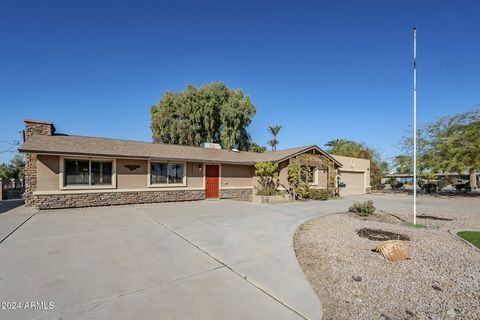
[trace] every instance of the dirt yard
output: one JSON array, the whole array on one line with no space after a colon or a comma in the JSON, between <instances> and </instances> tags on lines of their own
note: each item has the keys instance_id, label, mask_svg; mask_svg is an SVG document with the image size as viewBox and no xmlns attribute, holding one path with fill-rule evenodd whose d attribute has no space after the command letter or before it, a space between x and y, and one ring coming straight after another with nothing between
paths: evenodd
<instances>
[{"instance_id":1,"label":"dirt yard","mask_svg":"<svg viewBox=\"0 0 480 320\"><path fill-rule=\"evenodd\" d=\"M398 211L378 212L368 218L360 217L352 213L342 213L321 217L307 222L298 228L294 238L294 245L299 263L320 299L324 307L325 319L480 319L480 251L454 237L448 230L480 229L480 214L445 210L434 212L425 210L418 214L425 217L419 218L417 222L426 225L426 229L419 229L406 226L402 220L412 219L406 213ZM378 229L401 234L410 238L408 242L412 255L412 259L399 263L386 262L378 253L372 251L379 242L360 237L356 232L363 228ZM441 218L449 220L439 220L434 218Z\"/></svg>"}]
</instances>

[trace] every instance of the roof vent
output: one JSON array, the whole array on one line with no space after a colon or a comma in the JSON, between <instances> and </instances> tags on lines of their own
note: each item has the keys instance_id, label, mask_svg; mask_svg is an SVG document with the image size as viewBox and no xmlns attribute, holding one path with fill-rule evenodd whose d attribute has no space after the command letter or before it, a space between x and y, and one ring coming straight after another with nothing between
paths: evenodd
<instances>
[{"instance_id":1,"label":"roof vent","mask_svg":"<svg viewBox=\"0 0 480 320\"><path fill-rule=\"evenodd\" d=\"M200 144L200 147L210 149L222 149L220 145L221 144L216 143L212 143L207 142Z\"/></svg>"}]
</instances>

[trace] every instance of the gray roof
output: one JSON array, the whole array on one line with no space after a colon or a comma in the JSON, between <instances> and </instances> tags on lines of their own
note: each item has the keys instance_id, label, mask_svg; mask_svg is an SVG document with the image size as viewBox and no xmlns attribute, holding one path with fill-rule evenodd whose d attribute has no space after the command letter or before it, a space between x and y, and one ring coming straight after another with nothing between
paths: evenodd
<instances>
[{"instance_id":1,"label":"gray roof","mask_svg":"<svg viewBox=\"0 0 480 320\"><path fill-rule=\"evenodd\" d=\"M314 148L326 155L340 165L341 164L315 145L287 149L262 153L250 152L238 152L219 149L215 149L167 144L145 142L104 138L69 135L58 135L49 136L45 135L35 135L25 142L19 148L19 152L26 152L48 154L73 155L114 157L192 161L207 161L223 163L248 164L253 164L259 161L267 161L278 162L289 158Z\"/></svg>"}]
</instances>

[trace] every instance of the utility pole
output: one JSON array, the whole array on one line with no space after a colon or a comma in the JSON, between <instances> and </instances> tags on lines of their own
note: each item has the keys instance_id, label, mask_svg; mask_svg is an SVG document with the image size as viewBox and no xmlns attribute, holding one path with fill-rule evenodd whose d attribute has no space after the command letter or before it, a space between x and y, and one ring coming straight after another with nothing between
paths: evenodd
<instances>
[{"instance_id":1,"label":"utility pole","mask_svg":"<svg viewBox=\"0 0 480 320\"><path fill-rule=\"evenodd\" d=\"M414 53L413 64L413 143L413 173L414 177L413 204L413 223L416 224L416 218L417 210L416 206L417 186L417 126L417 101L416 93L417 95L416 72L416 29L414 26L413 31L413 46L414 50L413 55Z\"/></svg>"}]
</instances>

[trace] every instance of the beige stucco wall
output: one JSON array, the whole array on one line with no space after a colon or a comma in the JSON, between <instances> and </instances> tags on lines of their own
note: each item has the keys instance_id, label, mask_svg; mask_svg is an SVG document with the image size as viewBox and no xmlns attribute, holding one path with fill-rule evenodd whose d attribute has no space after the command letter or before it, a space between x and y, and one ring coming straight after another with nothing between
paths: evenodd
<instances>
[{"instance_id":1,"label":"beige stucco wall","mask_svg":"<svg viewBox=\"0 0 480 320\"><path fill-rule=\"evenodd\" d=\"M117 189L127 189L146 188L147 186L148 161L144 160L124 159L116 159L117 181ZM132 170L124 166L140 166Z\"/></svg>"},{"instance_id":2,"label":"beige stucco wall","mask_svg":"<svg viewBox=\"0 0 480 320\"><path fill-rule=\"evenodd\" d=\"M289 186L288 179L288 168L289 160L284 160L286 161L280 162L278 167L279 171L279 177L280 189L283 189L282 185L286 188L290 187ZM326 188L328 179L327 170L324 170L320 169L316 172L317 176L316 180L317 184L316 186L319 188Z\"/></svg>"},{"instance_id":3,"label":"beige stucco wall","mask_svg":"<svg viewBox=\"0 0 480 320\"><path fill-rule=\"evenodd\" d=\"M341 163L343 164L339 171L358 172L365 172L365 187L370 187L370 160L366 159L355 158L336 155L331 156Z\"/></svg>"},{"instance_id":4,"label":"beige stucco wall","mask_svg":"<svg viewBox=\"0 0 480 320\"><path fill-rule=\"evenodd\" d=\"M328 174L326 169L318 169L317 172L317 184L318 188L327 188L328 182Z\"/></svg>"},{"instance_id":5,"label":"beige stucco wall","mask_svg":"<svg viewBox=\"0 0 480 320\"><path fill-rule=\"evenodd\" d=\"M278 165L279 175L279 180L280 188L282 188L282 185L288 188L288 169L287 169L289 162L289 160L285 160L287 161L280 162Z\"/></svg>"},{"instance_id":6,"label":"beige stucco wall","mask_svg":"<svg viewBox=\"0 0 480 320\"><path fill-rule=\"evenodd\" d=\"M37 191L54 191L59 190L59 156L43 155L37 155Z\"/></svg>"},{"instance_id":7,"label":"beige stucco wall","mask_svg":"<svg viewBox=\"0 0 480 320\"><path fill-rule=\"evenodd\" d=\"M239 165L221 164L221 187L252 187L253 182L254 170L254 166L244 165Z\"/></svg>"},{"instance_id":8,"label":"beige stucco wall","mask_svg":"<svg viewBox=\"0 0 480 320\"><path fill-rule=\"evenodd\" d=\"M189 162L191 163L187 163L187 187L194 188L203 188L204 186L204 167L203 163Z\"/></svg>"},{"instance_id":9,"label":"beige stucco wall","mask_svg":"<svg viewBox=\"0 0 480 320\"><path fill-rule=\"evenodd\" d=\"M148 188L148 161L135 159L116 159L117 185L117 189L144 189ZM60 190L60 157L49 155L38 155L37 166L37 181L38 179L37 191L56 191ZM189 162L186 167L186 179L187 183L186 187L191 188L203 188L204 182L204 168L203 163ZM245 176L244 166L240 166L239 173L235 177L235 172L231 172L230 168L227 168L228 177L227 184L234 186L245 186L245 179L248 179L248 175ZM132 171L126 165L139 166Z\"/></svg>"}]
</instances>

